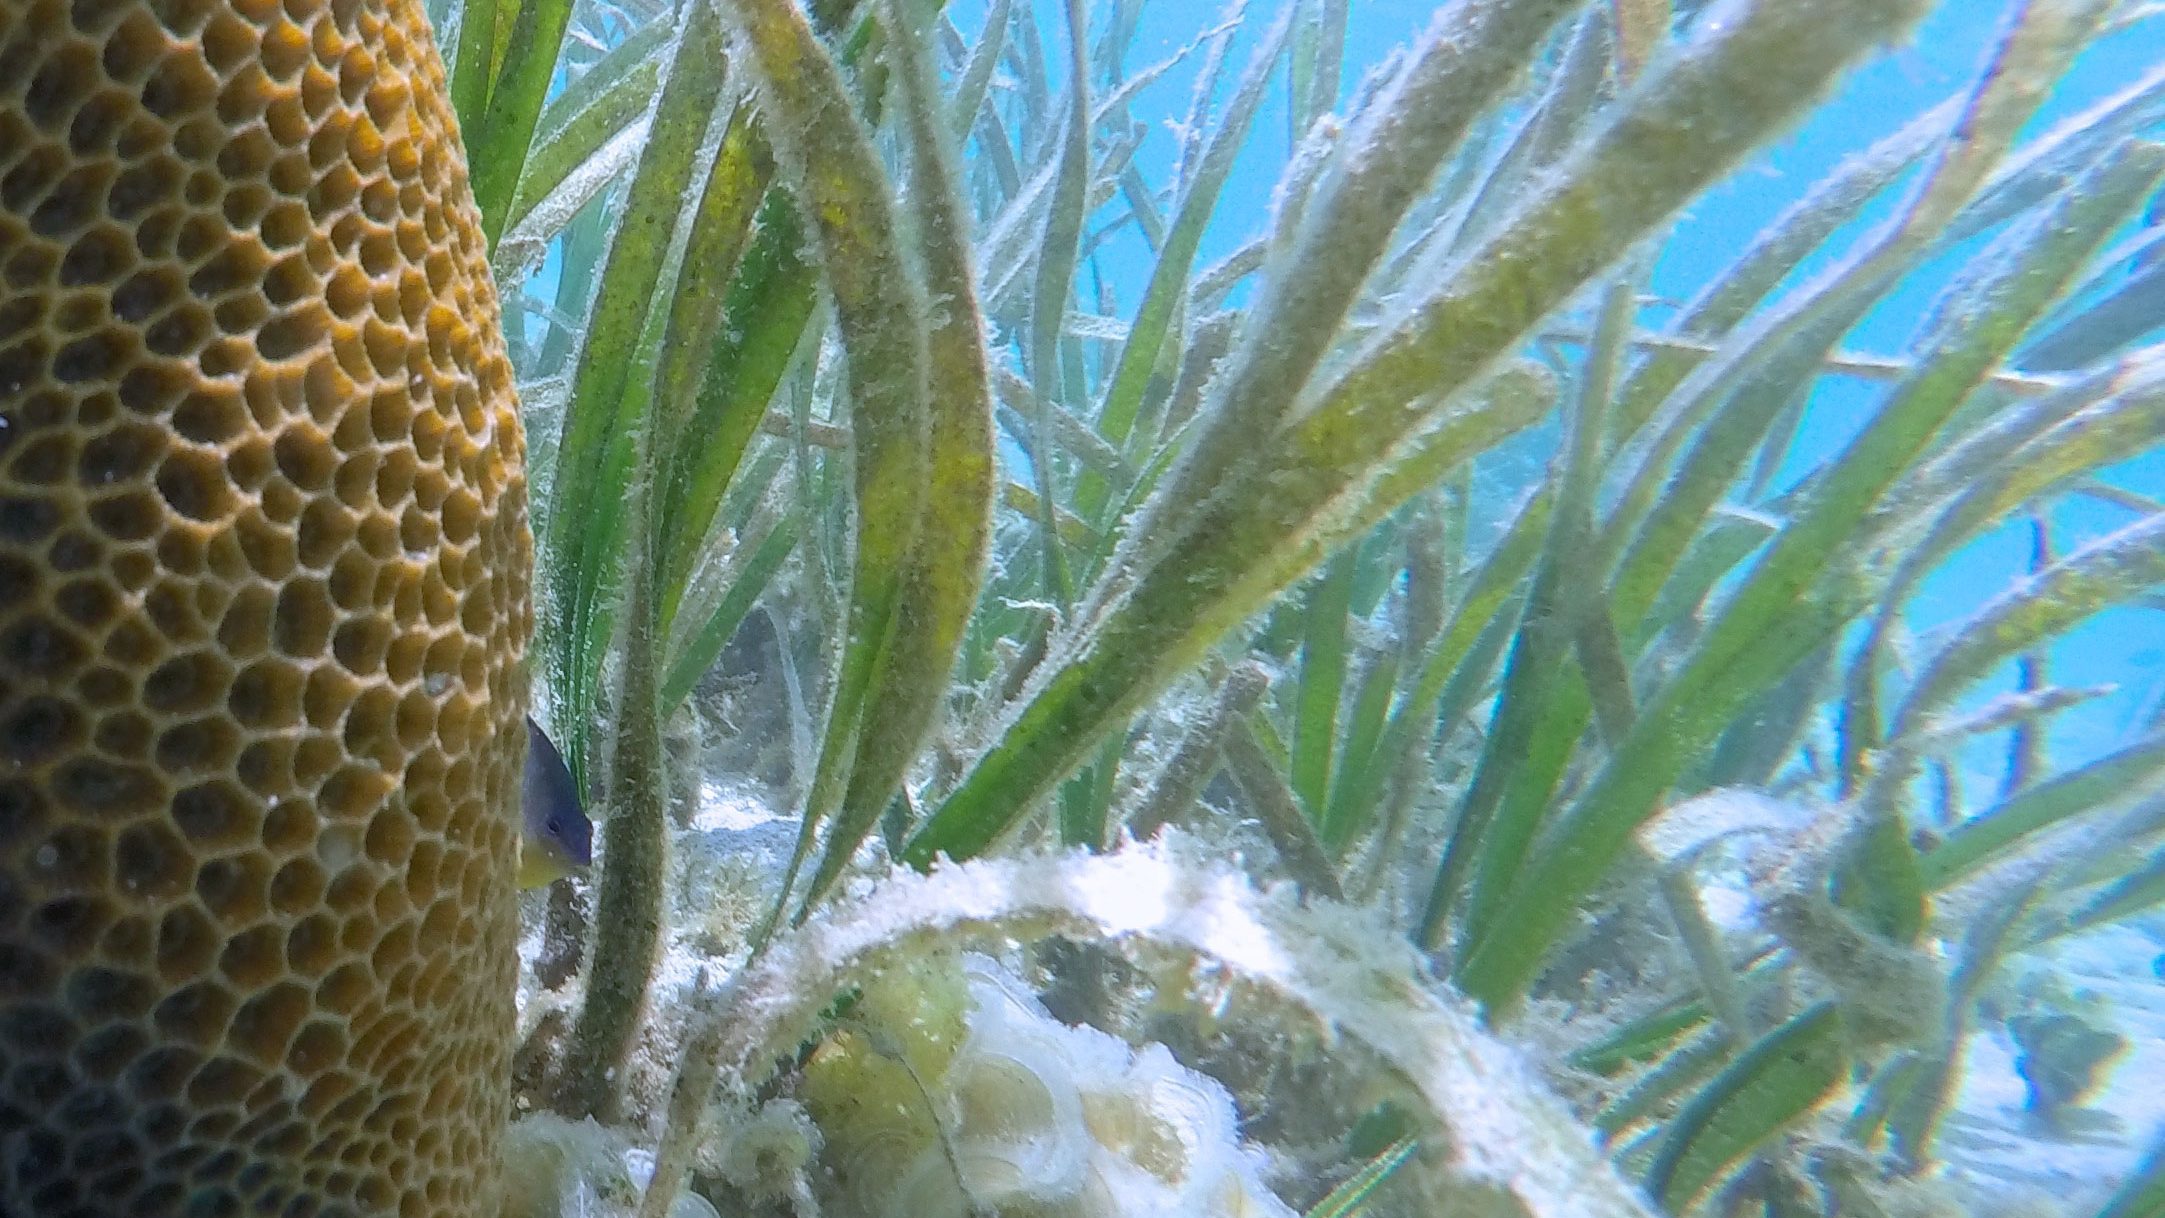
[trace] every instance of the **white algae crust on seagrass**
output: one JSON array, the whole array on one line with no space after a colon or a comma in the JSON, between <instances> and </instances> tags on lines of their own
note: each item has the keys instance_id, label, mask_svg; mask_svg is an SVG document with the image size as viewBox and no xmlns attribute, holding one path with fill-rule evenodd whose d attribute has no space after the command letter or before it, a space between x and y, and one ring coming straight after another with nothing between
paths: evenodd
<instances>
[{"instance_id":1,"label":"white algae crust on seagrass","mask_svg":"<svg viewBox=\"0 0 2165 1218\"><path fill-rule=\"evenodd\" d=\"M419 4L400 0L0 0L0 1067L0 1213L48 1218L249 1214L494 1218L516 966L513 887L531 561L521 432L487 264L439 59Z\"/></svg>"}]
</instances>

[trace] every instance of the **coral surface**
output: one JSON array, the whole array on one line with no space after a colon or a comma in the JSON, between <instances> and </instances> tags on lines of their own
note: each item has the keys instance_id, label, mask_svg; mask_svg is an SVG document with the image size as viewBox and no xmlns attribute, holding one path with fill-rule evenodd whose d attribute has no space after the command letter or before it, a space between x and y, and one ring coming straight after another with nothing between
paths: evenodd
<instances>
[{"instance_id":1,"label":"coral surface","mask_svg":"<svg viewBox=\"0 0 2165 1218\"><path fill-rule=\"evenodd\" d=\"M0 1213L51 1218L259 1213L457 1218L493 1213L513 1014L515 841L531 566L520 422L443 73L420 5L405 0L5 0L0 13L0 881Z\"/></svg>"}]
</instances>

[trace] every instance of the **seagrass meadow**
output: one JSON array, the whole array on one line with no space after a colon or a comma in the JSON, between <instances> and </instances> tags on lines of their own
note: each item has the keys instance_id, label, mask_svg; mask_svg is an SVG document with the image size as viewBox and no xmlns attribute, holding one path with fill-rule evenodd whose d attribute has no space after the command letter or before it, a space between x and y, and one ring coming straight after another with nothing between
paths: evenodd
<instances>
[{"instance_id":1,"label":"seagrass meadow","mask_svg":"<svg viewBox=\"0 0 2165 1218\"><path fill-rule=\"evenodd\" d=\"M2143 0L251 0L0 0L0 1218L290 1214L444 1218L1485 1217L2165 1218L2165 890L2165 6ZM597 822L590 869L515 896L517 719L531 699Z\"/></svg>"}]
</instances>

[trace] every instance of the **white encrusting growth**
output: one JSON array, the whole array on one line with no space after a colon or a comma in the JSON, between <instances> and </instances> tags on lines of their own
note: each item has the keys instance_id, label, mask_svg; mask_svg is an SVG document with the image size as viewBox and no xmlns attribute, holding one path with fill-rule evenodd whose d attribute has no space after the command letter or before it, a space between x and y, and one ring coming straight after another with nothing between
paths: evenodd
<instances>
[{"instance_id":1,"label":"white encrusting growth","mask_svg":"<svg viewBox=\"0 0 2165 1218\"><path fill-rule=\"evenodd\" d=\"M831 996L932 956L941 947L1002 949L1055 934L1116 943L1145 965L1207 962L1258 999L1279 1004L1371 1052L1423 1100L1444 1132L1427 1152L1454 1196L1479 1196L1492 1212L1536 1218L1640 1218L1651 1213L1515 1052L1482 1030L1470 1009L1441 997L1406 941L1351 910L1298 907L1288 891L1263 895L1170 832L1165 841L1107 856L1032 857L943 867L930 875L894 874L877 887L876 901L848 904L779 939L764 957L737 974L700 1015L672 1093L657 1182L640 1212L648 1218L665 1218L683 1169L693 1161L715 1088L725 1079L742 1095L759 1086L778 1057L814 1036ZM1155 1054L1146 1050L1129 1068L1145 1078Z\"/></svg>"}]
</instances>

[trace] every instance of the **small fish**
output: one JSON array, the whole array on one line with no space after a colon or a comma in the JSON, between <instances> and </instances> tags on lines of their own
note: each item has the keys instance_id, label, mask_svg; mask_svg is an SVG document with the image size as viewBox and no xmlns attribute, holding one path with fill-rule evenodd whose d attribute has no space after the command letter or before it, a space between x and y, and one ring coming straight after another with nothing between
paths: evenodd
<instances>
[{"instance_id":1,"label":"small fish","mask_svg":"<svg viewBox=\"0 0 2165 1218\"><path fill-rule=\"evenodd\" d=\"M518 884L523 888L542 887L589 865L592 857L592 824L584 812L576 785L562 755L530 715L527 719L528 746L522 781L522 841Z\"/></svg>"}]
</instances>

